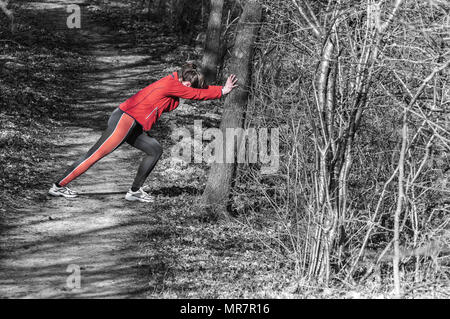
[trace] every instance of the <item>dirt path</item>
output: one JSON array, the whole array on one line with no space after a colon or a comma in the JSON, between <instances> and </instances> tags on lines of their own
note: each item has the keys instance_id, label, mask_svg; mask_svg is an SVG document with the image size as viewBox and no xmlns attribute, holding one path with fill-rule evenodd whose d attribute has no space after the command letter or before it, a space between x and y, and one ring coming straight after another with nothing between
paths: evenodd
<instances>
[{"instance_id":1,"label":"dirt path","mask_svg":"<svg viewBox=\"0 0 450 319\"><path fill-rule=\"evenodd\" d=\"M71 187L81 192L82 197L72 200L50 197L41 204L8 212L3 218L4 228L0 238L1 259L0 264L0 297L17 298L107 297L141 297L146 289L146 282L139 279L139 243L133 240L135 234L144 233L146 225L153 223L152 206L125 202L123 197L134 177L140 153L125 144L109 156L103 159L83 176L72 183ZM110 113L131 93L146 85L152 76L158 77L163 71L164 65L149 58L148 49L144 52L134 48L126 35L115 33L103 26L93 24L92 20L77 33L90 45L87 52L94 60L95 71L85 76L78 101L73 106L78 112L71 126L55 132L58 153L50 155L49 168L55 177L70 163L89 149L101 135ZM32 10L42 10L43 14L52 9L64 18L65 1L49 1L45 4L35 4ZM81 277L81 289L66 284L68 277L79 266ZM37 191L45 193L46 189Z\"/></svg>"}]
</instances>

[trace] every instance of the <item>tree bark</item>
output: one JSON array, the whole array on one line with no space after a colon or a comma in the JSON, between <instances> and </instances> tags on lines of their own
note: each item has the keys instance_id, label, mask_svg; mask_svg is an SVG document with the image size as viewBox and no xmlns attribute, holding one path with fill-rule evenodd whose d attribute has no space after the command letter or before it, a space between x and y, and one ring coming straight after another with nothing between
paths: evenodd
<instances>
[{"instance_id":1,"label":"tree bark","mask_svg":"<svg viewBox=\"0 0 450 319\"><path fill-rule=\"evenodd\" d=\"M401 293L400 274L399 270L400 258L400 246L399 242L400 226L400 215L402 211L405 199L404 185L405 181L405 155L407 146L408 130L407 115L407 111L405 108L403 116L402 137L402 141L399 159L398 168L398 193L397 204L395 213L394 218L394 246L393 267L394 289L395 296L400 299Z\"/></svg>"},{"instance_id":2,"label":"tree bark","mask_svg":"<svg viewBox=\"0 0 450 319\"><path fill-rule=\"evenodd\" d=\"M202 62L202 64L206 79L207 83L213 83L216 81L217 67L219 62L220 44L221 26L223 5L224 1L222 0L211 0L211 8L206 36L205 46L205 50Z\"/></svg>"},{"instance_id":3,"label":"tree bark","mask_svg":"<svg viewBox=\"0 0 450 319\"><path fill-rule=\"evenodd\" d=\"M227 163L226 158L236 158L235 150L233 148L233 154L226 154L231 151L226 148L227 142L226 130L232 128L243 128L244 112L247 104L248 92L248 88L250 80L250 62L252 54L252 48L257 33L262 11L261 5L255 0L248 0L239 21L237 29L237 35L228 72L236 75L238 79L238 83L239 87L232 91L226 99L224 107L224 112L220 127L223 135L223 154L222 163L216 162L212 164L203 198L204 202L213 212L224 211L228 204L230 189L236 166L235 160L231 163ZM238 137L238 146L239 142L240 137Z\"/></svg>"}]
</instances>

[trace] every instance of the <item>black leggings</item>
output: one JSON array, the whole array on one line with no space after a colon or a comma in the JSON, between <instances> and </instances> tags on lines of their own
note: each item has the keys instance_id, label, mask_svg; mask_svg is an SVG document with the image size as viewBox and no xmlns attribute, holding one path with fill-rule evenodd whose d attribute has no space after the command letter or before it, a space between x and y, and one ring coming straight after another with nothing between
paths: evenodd
<instances>
[{"instance_id":1,"label":"black leggings","mask_svg":"<svg viewBox=\"0 0 450 319\"><path fill-rule=\"evenodd\" d=\"M65 186L86 171L99 160L113 151L125 142L140 150L144 151L146 155L139 166L137 174L132 185L133 190L141 187L150 173L153 169L162 154L162 147L156 139L149 136L143 131L142 126L131 117L120 109L116 109L111 115L108 122L108 126L106 130L95 144L89 151L70 166L62 176L58 179L57 184L61 186Z\"/></svg>"}]
</instances>

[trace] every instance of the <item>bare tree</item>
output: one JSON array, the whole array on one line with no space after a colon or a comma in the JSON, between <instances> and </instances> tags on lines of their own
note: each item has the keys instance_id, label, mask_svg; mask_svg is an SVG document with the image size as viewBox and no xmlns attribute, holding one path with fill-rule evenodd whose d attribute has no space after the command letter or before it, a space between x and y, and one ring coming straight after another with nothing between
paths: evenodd
<instances>
[{"instance_id":1,"label":"bare tree","mask_svg":"<svg viewBox=\"0 0 450 319\"><path fill-rule=\"evenodd\" d=\"M211 7L207 31L206 33L205 50L202 62L207 82L212 83L216 81L217 67L219 62L220 48L221 24L222 18L223 0L211 0Z\"/></svg>"},{"instance_id":2,"label":"bare tree","mask_svg":"<svg viewBox=\"0 0 450 319\"><path fill-rule=\"evenodd\" d=\"M320 20L315 13L321 8L316 5L315 10L312 2L305 0L292 0L300 18L300 24L305 25L319 44L316 53L319 58L312 85L314 97L314 104L309 106L309 117L313 131L316 150L315 154L316 170L315 182L316 196L316 226L312 238L312 254L309 262L310 276L328 282L330 273L330 257L336 243L340 242L341 230L346 219L348 179L351 168L353 143L361 122L363 112L366 108L370 89L379 53L379 48L385 32L397 12L402 1L397 1L384 22L380 19L381 8L379 3L368 1L366 7L366 20L361 27L365 27L365 39L361 41L357 32L344 33L343 30L351 30L349 23L354 23L347 15L350 11L346 6L336 2L328 8L326 16ZM341 56L344 52L348 53L352 62L346 65ZM349 106L345 107L338 99L339 96ZM349 76L347 80L342 77L346 72ZM347 89L348 96L344 99L343 95ZM353 50L358 47L358 51Z\"/></svg>"},{"instance_id":3,"label":"bare tree","mask_svg":"<svg viewBox=\"0 0 450 319\"><path fill-rule=\"evenodd\" d=\"M230 189L236 166L235 160L233 163L227 163L227 158L231 158L235 159L235 154L227 154L230 150L227 149L227 129L242 128L244 117L244 112L247 104L248 92L248 87L250 84L250 63L252 56L252 48L256 37L261 16L262 9L257 0L248 0L245 5L244 10L238 24L236 39L229 67L229 72L236 75L238 79L239 88L230 93L225 100L224 109L225 109L220 127L224 137L224 151L222 163L213 163L209 175L203 198L206 204L212 207L214 211L219 210L223 211L228 203ZM238 136L238 146L242 136Z\"/></svg>"},{"instance_id":4,"label":"bare tree","mask_svg":"<svg viewBox=\"0 0 450 319\"><path fill-rule=\"evenodd\" d=\"M411 96L411 100L404 109L403 113L401 137L402 142L401 145L398 166L398 196L394 221L394 256L393 260L394 278L394 283L395 293L397 297L401 297L401 288L399 270L399 265L401 254L399 237L400 239L400 217L403 210L405 199L406 201L405 186L405 169L406 155L408 144L408 117L411 109L425 89L427 84L441 71L449 67L450 63L450 60L438 67L428 76L423 81L414 96Z\"/></svg>"}]
</instances>

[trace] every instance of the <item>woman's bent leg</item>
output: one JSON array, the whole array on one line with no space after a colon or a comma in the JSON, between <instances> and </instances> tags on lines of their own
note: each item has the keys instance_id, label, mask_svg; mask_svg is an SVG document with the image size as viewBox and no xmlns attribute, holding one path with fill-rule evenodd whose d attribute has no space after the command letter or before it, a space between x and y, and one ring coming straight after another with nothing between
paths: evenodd
<instances>
[{"instance_id":1,"label":"woman's bent leg","mask_svg":"<svg viewBox=\"0 0 450 319\"><path fill-rule=\"evenodd\" d=\"M141 188L144 183L146 179L153 169L158 161L162 154L162 147L156 139L149 136L144 132L139 135L131 138L126 141L134 147L145 152L147 154L142 160L137 172L136 176L132 185L132 191L136 191Z\"/></svg>"},{"instance_id":2,"label":"woman's bent leg","mask_svg":"<svg viewBox=\"0 0 450 319\"><path fill-rule=\"evenodd\" d=\"M57 185L65 186L86 171L99 160L120 146L127 137L135 125L135 120L121 110L117 109L111 116L108 122L108 127L93 147L82 157L71 165L63 175L57 180Z\"/></svg>"}]
</instances>

